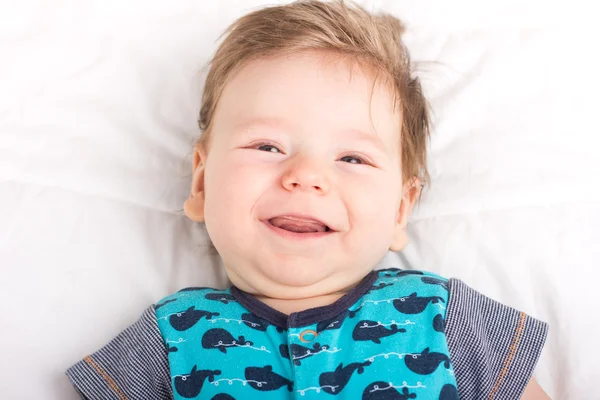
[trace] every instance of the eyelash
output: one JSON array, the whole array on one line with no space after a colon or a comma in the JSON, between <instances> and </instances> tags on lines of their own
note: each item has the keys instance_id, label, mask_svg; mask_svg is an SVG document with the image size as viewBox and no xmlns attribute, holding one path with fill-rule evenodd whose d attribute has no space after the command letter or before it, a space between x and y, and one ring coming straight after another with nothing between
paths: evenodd
<instances>
[{"instance_id":1,"label":"eyelash","mask_svg":"<svg viewBox=\"0 0 600 400\"><path fill-rule=\"evenodd\" d=\"M251 148L255 148L259 150L260 150L260 147L266 146L276 148L280 154L284 154L280 149L278 145L272 142L264 141L260 141L262 142L257 142L250 145L249 147ZM266 150L262 150L260 151L264 151Z\"/></svg>"},{"instance_id":2,"label":"eyelash","mask_svg":"<svg viewBox=\"0 0 600 400\"><path fill-rule=\"evenodd\" d=\"M350 154L349 154L342 157L340 158L343 159L348 157L351 158L356 159L360 162L356 163L348 163L350 164L354 164L359 165L363 164L364 165L370 165L371 163L364 157L357 154L352 154L354 153Z\"/></svg>"},{"instance_id":3,"label":"eyelash","mask_svg":"<svg viewBox=\"0 0 600 400\"><path fill-rule=\"evenodd\" d=\"M264 147L271 147L276 149L281 154L285 154L280 149L276 143L266 141L262 141L250 145L249 148L255 148L262 151L272 152L273 151L262 150L259 148ZM359 161L358 163L354 163L348 162L349 164L362 165L371 165L372 163L367 159L363 156L358 154L353 153L342 156L340 159L348 158L347 157L355 159Z\"/></svg>"}]
</instances>

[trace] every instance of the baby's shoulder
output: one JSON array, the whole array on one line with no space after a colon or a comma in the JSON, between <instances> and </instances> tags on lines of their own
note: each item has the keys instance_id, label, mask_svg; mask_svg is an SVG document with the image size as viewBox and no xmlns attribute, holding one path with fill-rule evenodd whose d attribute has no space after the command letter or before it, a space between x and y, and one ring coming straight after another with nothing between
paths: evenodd
<instances>
[{"instance_id":1,"label":"baby's shoulder","mask_svg":"<svg viewBox=\"0 0 600 400\"><path fill-rule=\"evenodd\" d=\"M376 270L376 273L381 277L431 277L438 278L444 280L448 280L448 279L429 271L408 269L394 268L388 268Z\"/></svg>"},{"instance_id":2,"label":"baby's shoulder","mask_svg":"<svg viewBox=\"0 0 600 400\"><path fill-rule=\"evenodd\" d=\"M447 291L448 289L449 279L428 271L416 270L407 270L396 268L388 268L386 269L377 270L377 278L373 285L379 287L392 286L396 289L415 289L420 286L425 287L429 285L436 285Z\"/></svg>"},{"instance_id":3,"label":"baby's shoulder","mask_svg":"<svg viewBox=\"0 0 600 400\"><path fill-rule=\"evenodd\" d=\"M162 299L155 303L154 309L158 310L170 304L175 302L179 303L179 307L183 304L193 305L203 301L216 301L225 304L229 302L235 301L235 299L231 293L230 288L225 289L221 289L210 287L187 287L162 298Z\"/></svg>"}]
</instances>

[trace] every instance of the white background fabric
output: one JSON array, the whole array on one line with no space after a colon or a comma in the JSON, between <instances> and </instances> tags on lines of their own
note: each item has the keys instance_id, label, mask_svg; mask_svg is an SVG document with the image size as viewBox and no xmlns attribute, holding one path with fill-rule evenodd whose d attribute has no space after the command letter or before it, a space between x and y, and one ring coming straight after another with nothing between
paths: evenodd
<instances>
[{"instance_id":1,"label":"white background fabric","mask_svg":"<svg viewBox=\"0 0 600 400\"><path fill-rule=\"evenodd\" d=\"M216 255L211 253L202 227L188 222L179 212L188 193L191 145L199 134L196 121L204 75L202 69L216 47L215 40L233 19L265 3L257 0L155 2L71 0L0 2L0 315L0 391L3 399L76 399L63 370L102 345L138 318L148 305L183 286L228 284ZM597 308L600 219L598 100L600 64L594 40L600 35L593 12L573 2L447 2L443 1L358 1L372 10L386 9L407 22L406 38L434 109L435 128L429 165L433 180L411 220L411 242L402 254L388 254L382 265L424 269L461 279L479 291L551 323L549 338L535 376L553 399L596 399L600 329Z\"/></svg>"}]
</instances>

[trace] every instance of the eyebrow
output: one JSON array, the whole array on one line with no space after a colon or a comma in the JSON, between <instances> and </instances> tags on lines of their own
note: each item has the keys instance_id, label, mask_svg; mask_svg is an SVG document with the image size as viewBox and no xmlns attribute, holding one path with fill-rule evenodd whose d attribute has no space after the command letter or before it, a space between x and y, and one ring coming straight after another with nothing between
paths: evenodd
<instances>
[{"instance_id":1,"label":"eyebrow","mask_svg":"<svg viewBox=\"0 0 600 400\"><path fill-rule=\"evenodd\" d=\"M257 117L247 120L246 120L234 125L234 133L240 133L248 131L258 127L267 127L275 129L280 129L289 130L291 126L279 118L273 117ZM369 133L363 131L355 128L347 128L349 129L344 129L338 132L339 135L350 135L353 139L357 139L361 141L368 142L373 145L379 150L387 154L387 149L386 147L380 138L375 132Z\"/></svg>"},{"instance_id":2,"label":"eyebrow","mask_svg":"<svg viewBox=\"0 0 600 400\"><path fill-rule=\"evenodd\" d=\"M380 138L375 132L371 133L367 133L363 131L356 129L351 128L343 131L345 134L349 134L361 141L365 141L370 143L376 147L379 150L387 154L387 149L383 142Z\"/></svg>"},{"instance_id":3,"label":"eyebrow","mask_svg":"<svg viewBox=\"0 0 600 400\"><path fill-rule=\"evenodd\" d=\"M257 127L262 127L266 126L272 128L282 128L289 129L289 125L282 120L278 118L270 117L259 117L246 120L234 125L233 130L237 133L247 131Z\"/></svg>"}]
</instances>

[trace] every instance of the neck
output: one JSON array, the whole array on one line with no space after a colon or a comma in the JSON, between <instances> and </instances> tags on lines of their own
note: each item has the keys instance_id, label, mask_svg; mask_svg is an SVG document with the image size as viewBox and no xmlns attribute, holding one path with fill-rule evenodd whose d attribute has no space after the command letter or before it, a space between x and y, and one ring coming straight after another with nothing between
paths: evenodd
<instances>
[{"instance_id":1,"label":"neck","mask_svg":"<svg viewBox=\"0 0 600 400\"><path fill-rule=\"evenodd\" d=\"M257 299L271 307L287 315L313 308L320 307L332 304L344 295L346 293L334 293L311 298L295 299L279 299L258 295L253 296Z\"/></svg>"},{"instance_id":2,"label":"neck","mask_svg":"<svg viewBox=\"0 0 600 400\"><path fill-rule=\"evenodd\" d=\"M252 295L257 299L271 307L287 315L305 310L329 305L333 303L357 286L359 282L357 282L348 287L336 292L313 297L296 299L281 299L269 297L259 294Z\"/></svg>"},{"instance_id":3,"label":"neck","mask_svg":"<svg viewBox=\"0 0 600 400\"><path fill-rule=\"evenodd\" d=\"M294 287L278 286L276 281L272 282L268 279L262 279L253 275L254 280L244 279L233 270L226 267L228 276L233 286L255 300L287 316L291 314L311 309L330 305L341 299L345 295L357 287L373 270L360 272L349 276L342 274L334 275L318 281L311 286Z\"/></svg>"}]
</instances>

